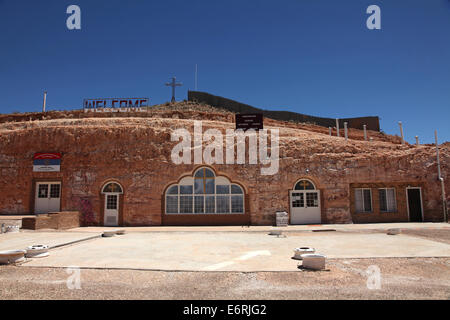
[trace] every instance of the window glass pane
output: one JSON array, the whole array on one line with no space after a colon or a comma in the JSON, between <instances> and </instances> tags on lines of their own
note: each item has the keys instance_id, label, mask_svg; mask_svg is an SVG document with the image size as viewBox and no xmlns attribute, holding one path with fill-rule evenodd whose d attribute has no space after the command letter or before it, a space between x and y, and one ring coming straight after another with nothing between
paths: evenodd
<instances>
[{"instance_id":1,"label":"window glass pane","mask_svg":"<svg viewBox=\"0 0 450 320\"><path fill-rule=\"evenodd\" d=\"M204 169L202 168L200 169L195 173L195 177L197 178L201 178L204 177Z\"/></svg>"},{"instance_id":2,"label":"window glass pane","mask_svg":"<svg viewBox=\"0 0 450 320\"><path fill-rule=\"evenodd\" d=\"M191 185L181 185L180 188L180 194L192 194L193 192L193 186Z\"/></svg>"},{"instance_id":3,"label":"window glass pane","mask_svg":"<svg viewBox=\"0 0 450 320\"><path fill-rule=\"evenodd\" d=\"M205 189L206 187L205 193L208 194L214 194L215 179L206 179L205 182Z\"/></svg>"},{"instance_id":4,"label":"window glass pane","mask_svg":"<svg viewBox=\"0 0 450 320\"><path fill-rule=\"evenodd\" d=\"M205 180L201 179L195 179L194 186L195 190L195 194L204 194L204 188L203 181Z\"/></svg>"},{"instance_id":5,"label":"window glass pane","mask_svg":"<svg viewBox=\"0 0 450 320\"><path fill-rule=\"evenodd\" d=\"M205 167L205 177L214 177L214 173L209 169L206 169Z\"/></svg>"},{"instance_id":6,"label":"window glass pane","mask_svg":"<svg viewBox=\"0 0 450 320\"><path fill-rule=\"evenodd\" d=\"M297 190L313 190L315 189L314 185L310 182L306 180L300 180L296 185L294 189Z\"/></svg>"},{"instance_id":7,"label":"window glass pane","mask_svg":"<svg viewBox=\"0 0 450 320\"><path fill-rule=\"evenodd\" d=\"M107 195L107 209L109 209L113 210L117 209L117 195Z\"/></svg>"},{"instance_id":8,"label":"window glass pane","mask_svg":"<svg viewBox=\"0 0 450 320\"><path fill-rule=\"evenodd\" d=\"M204 213L204 196L195 196L194 199L194 213Z\"/></svg>"},{"instance_id":9,"label":"window glass pane","mask_svg":"<svg viewBox=\"0 0 450 320\"><path fill-rule=\"evenodd\" d=\"M53 198L60 198L60 185L58 184L51 184L50 189L50 197Z\"/></svg>"},{"instance_id":10,"label":"window glass pane","mask_svg":"<svg viewBox=\"0 0 450 320\"><path fill-rule=\"evenodd\" d=\"M178 213L178 196L167 196L166 199L166 213Z\"/></svg>"},{"instance_id":11,"label":"window glass pane","mask_svg":"<svg viewBox=\"0 0 450 320\"><path fill-rule=\"evenodd\" d=\"M176 185L174 186L172 186L168 188L167 194L178 194L178 186Z\"/></svg>"},{"instance_id":12,"label":"window glass pane","mask_svg":"<svg viewBox=\"0 0 450 320\"><path fill-rule=\"evenodd\" d=\"M304 207L304 194L302 193L292 193L292 207L295 208L300 208Z\"/></svg>"},{"instance_id":13,"label":"window glass pane","mask_svg":"<svg viewBox=\"0 0 450 320\"><path fill-rule=\"evenodd\" d=\"M104 188L103 192L108 193L121 193L122 191L121 187L118 184L114 183L110 183Z\"/></svg>"},{"instance_id":14,"label":"window glass pane","mask_svg":"<svg viewBox=\"0 0 450 320\"><path fill-rule=\"evenodd\" d=\"M318 207L318 194L315 192L309 192L307 193L306 194L306 206L309 207Z\"/></svg>"},{"instance_id":15,"label":"window glass pane","mask_svg":"<svg viewBox=\"0 0 450 320\"><path fill-rule=\"evenodd\" d=\"M241 187L237 185L231 185L231 193L234 194L243 194Z\"/></svg>"},{"instance_id":16,"label":"window glass pane","mask_svg":"<svg viewBox=\"0 0 450 320\"><path fill-rule=\"evenodd\" d=\"M193 213L193 197L191 196L180 196L180 213Z\"/></svg>"},{"instance_id":17,"label":"window glass pane","mask_svg":"<svg viewBox=\"0 0 450 320\"><path fill-rule=\"evenodd\" d=\"M226 196L218 196L216 197L217 201L217 213L230 213L229 202L230 199L228 195Z\"/></svg>"},{"instance_id":18,"label":"window glass pane","mask_svg":"<svg viewBox=\"0 0 450 320\"><path fill-rule=\"evenodd\" d=\"M38 187L38 198L47 198L48 196L48 184L40 184Z\"/></svg>"},{"instance_id":19,"label":"window glass pane","mask_svg":"<svg viewBox=\"0 0 450 320\"><path fill-rule=\"evenodd\" d=\"M391 189L387 189L387 208L389 212L396 212L397 210L396 200L395 193L395 189L393 188L389 188Z\"/></svg>"},{"instance_id":20,"label":"window glass pane","mask_svg":"<svg viewBox=\"0 0 450 320\"><path fill-rule=\"evenodd\" d=\"M234 195L232 196L231 197L231 212L234 213L243 213L244 210L243 205L243 196L241 195Z\"/></svg>"},{"instance_id":21,"label":"window glass pane","mask_svg":"<svg viewBox=\"0 0 450 320\"><path fill-rule=\"evenodd\" d=\"M379 189L379 197L380 207L380 211L384 212L388 211L387 206L386 190L384 189Z\"/></svg>"},{"instance_id":22,"label":"window glass pane","mask_svg":"<svg viewBox=\"0 0 450 320\"><path fill-rule=\"evenodd\" d=\"M215 213L215 196L206 196L205 203L205 213Z\"/></svg>"},{"instance_id":23,"label":"window glass pane","mask_svg":"<svg viewBox=\"0 0 450 320\"><path fill-rule=\"evenodd\" d=\"M356 212L363 212L364 210L363 202L362 189L355 189L355 206Z\"/></svg>"},{"instance_id":24,"label":"window glass pane","mask_svg":"<svg viewBox=\"0 0 450 320\"><path fill-rule=\"evenodd\" d=\"M372 204L371 197L371 193L370 189L364 189L363 193L364 199L364 206L365 212L370 212L372 211L371 202Z\"/></svg>"},{"instance_id":25,"label":"window glass pane","mask_svg":"<svg viewBox=\"0 0 450 320\"><path fill-rule=\"evenodd\" d=\"M217 185L216 188L216 193L219 194L229 194L230 192L230 186L228 185Z\"/></svg>"}]
</instances>

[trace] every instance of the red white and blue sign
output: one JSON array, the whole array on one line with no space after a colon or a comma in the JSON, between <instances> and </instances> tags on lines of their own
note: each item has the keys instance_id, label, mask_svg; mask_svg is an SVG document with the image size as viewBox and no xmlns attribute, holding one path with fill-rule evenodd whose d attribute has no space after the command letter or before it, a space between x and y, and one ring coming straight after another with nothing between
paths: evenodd
<instances>
[{"instance_id":1,"label":"red white and blue sign","mask_svg":"<svg viewBox=\"0 0 450 320\"><path fill-rule=\"evenodd\" d=\"M36 172L59 172L60 170L61 157L62 157L61 153L35 153L33 159L33 171Z\"/></svg>"}]
</instances>

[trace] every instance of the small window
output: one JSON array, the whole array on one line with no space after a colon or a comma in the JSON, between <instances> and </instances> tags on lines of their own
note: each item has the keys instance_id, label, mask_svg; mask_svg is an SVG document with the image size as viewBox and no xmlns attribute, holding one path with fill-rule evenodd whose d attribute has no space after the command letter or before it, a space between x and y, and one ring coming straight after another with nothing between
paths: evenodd
<instances>
[{"instance_id":1,"label":"small window","mask_svg":"<svg viewBox=\"0 0 450 320\"><path fill-rule=\"evenodd\" d=\"M122 190L122 189L119 184L115 183L108 183L103 189L103 193L123 193Z\"/></svg>"},{"instance_id":2,"label":"small window","mask_svg":"<svg viewBox=\"0 0 450 320\"><path fill-rule=\"evenodd\" d=\"M381 188L383 189L379 189L379 193L380 209L381 212L396 212L397 210L396 200L395 193L395 188Z\"/></svg>"},{"instance_id":3,"label":"small window","mask_svg":"<svg viewBox=\"0 0 450 320\"><path fill-rule=\"evenodd\" d=\"M48 184L40 184L38 187L38 198L47 198L48 196Z\"/></svg>"},{"instance_id":4,"label":"small window","mask_svg":"<svg viewBox=\"0 0 450 320\"><path fill-rule=\"evenodd\" d=\"M304 206L304 193L292 193L292 207L295 208L303 208Z\"/></svg>"},{"instance_id":5,"label":"small window","mask_svg":"<svg viewBox=\"0 0 450 320\"><path fill-rule=\"evenodd\" d=\"M372 212L372 198L371 189L367 189L357 188L359 189L355 189L355 206L356 212L361 213L368 212Z\"/></svg>"},{"instance_id":6,"label":"small window","mask_svg":"<svg viewBox=\"0 0 450 320\"><path fill-rule=\"evenodd\" d=\"M317 192L307 192L306 195L306 206L309 207L318 207L318 196Z\"/></svg>"},{"instance_id":7,"label":"small window","mask_svg":"<svg viewBox=\"0 0 450 320\"><path fill-rule=\"evenodd\" d=\"M296 183L294 190L315 190L315 186L310 181L306 180L302 180Z\"/></svg>"},{"instance_id":8,"label":"small window","mask_svg":"<svg viewBox=\"0 0 450 320\"><path fill-rule=\"evenodd\" d=\"M50 189L50 197L53 198L60 198L60 184L51 184Z\"/></svg>"},{"instance_id":9,"label":"small window","mask_svg":"<svg viewBox=\"0 0 450 320\"><path fill-rule=\"evenodd\" d=\"M117 208L117 195L107 195L107 204L106 208L109 210L116 210Z\"/></svg>"}]
</instances>

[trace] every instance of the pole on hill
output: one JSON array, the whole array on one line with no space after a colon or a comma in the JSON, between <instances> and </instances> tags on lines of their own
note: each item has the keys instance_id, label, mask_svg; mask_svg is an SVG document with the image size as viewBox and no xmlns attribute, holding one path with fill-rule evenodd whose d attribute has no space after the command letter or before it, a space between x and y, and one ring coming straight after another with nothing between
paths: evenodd
<instances>
[{"instance_id":1,"label":"pole on hill","mask_svg":"<svg viewBox=\"0 0 450 320\"><path fill-rule=\"evenodd\" d=\"M403 131L402 122L400 121L397 123L399 124L401 139L401 143L402 145L405 144L404 136Z\"/></svg>"},{"instance_id":2,"label":"pole on hill","mask_svg":"<svg viewBox=\"0 0 450 320\"><path fill-rule=\"evenodd\" d=\"M438 178L439 182L440 180L442 191L442 201L443 209L444 221L447 222L448 222L448 218L446 205L446 201L445 188L444 179L441 174L440 162L439 155L439 148L438 143L437 130L435 130L435 140L436 150L437 160Z\"/></svg>"},{"instance_id":3,"label":"pole on hill","mask_svg":"<svg viewBox=\"0 0 450 320\"><path fill-rule=\"evenodd\" d=\"M195 68L195 91L197 91L198 85L198 66L196 63Z\"/></svg>"},{"instance_id":4,"label":"pole on hill","mask_svg":"<svg viewBox=\"0 0 450 320\"><path fill-rule=\"evenodd\" d=\"M43 102L42 112L45 112L46 110L46 101L47 91L44 91L44 95Z\"/></svg>"}]
</instances>

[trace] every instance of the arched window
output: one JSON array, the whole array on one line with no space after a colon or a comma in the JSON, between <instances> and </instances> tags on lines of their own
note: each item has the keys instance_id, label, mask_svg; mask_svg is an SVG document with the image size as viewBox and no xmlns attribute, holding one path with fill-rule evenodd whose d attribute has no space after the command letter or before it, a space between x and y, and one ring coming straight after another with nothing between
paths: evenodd
<instances>
[{"instance_id":1,"label":"arched window","mask_svg":"<svg viewBox=\"0 0 450 320\"><path fill-rule=\"evenodd\" d=\"M305 180L301 180L296 183L294 190L314 190L316 189L314 185L311 181L307 180L303 179Z\"/></svg>"},{"instance_id":2,"label":"arched window","mask_svg":"<svg viewBox=\"0 0 450 320\"><path fill-rule=\"evenodd\" d=\"M123 192L122 188L119 184L114 182L110 182L105 185L102 190L102 193L118 193L122 194Z\"/></svg>"},{"instance_id":3,"label":"arched window","mask_svg":"<svg viewBox=\"0 0 450 320\"><path fill-rule=\"evenodd\" d=\"M166 193L166 214L244 214L244 193L242 189L239 185L233 183L225 177L221 176L217 177L211 169L202 167L193 174L195 175L182 178L179 183L168 187Z\"/></svg>"}]
</instances>

